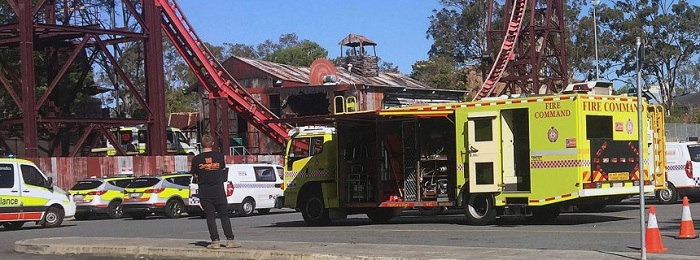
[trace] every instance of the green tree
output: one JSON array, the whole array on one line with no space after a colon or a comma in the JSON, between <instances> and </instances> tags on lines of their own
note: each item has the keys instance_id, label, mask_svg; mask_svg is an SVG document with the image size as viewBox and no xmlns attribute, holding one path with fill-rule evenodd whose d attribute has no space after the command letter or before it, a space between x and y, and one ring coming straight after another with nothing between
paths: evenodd
<instances>
[{"instance_id":1,"label":"green tree","mask_svg":"<svg viewBox=\"0 0 700 260\"><path fill-rule=\"evenodd\" d=\"M640 1L628 0L620 0L609 6L602 4L600 14L601 24L605 25L606 29L601 37L605 61L617 65L616 75L622 78L626 77L631 83L635 79L636 61L635 45L636 37L641 37L645 48L645 60L642 67L646 85L657 84L661 87L662 102L668 107L672 107L672 96L683 77L680 73L686 66L692 66L692 60L697 59L700 52L700 31L697 27L700 22L700 7L689 4L687 0L674 1L644 0ZM620 46L618 48L609 46Z\"/></svg>"},{"instance_id":2,"label":"green tree","mask_svg":"<svg viewBox=\"0 0 700 260\"><path fill-rule=\"evenodd\" d=\"M315 59L327 57L328 53L326 50L316 43L308 40L305 40L301 42L273 52L263 58L263 60L283 64L306 67L310 66Z\"/></svg>"},{"instance_id":3,"label":"green tree","mask_svg":"<svg viewBox=\"0 0 700 260\"><path fill-rule=\"evenodd\" d=\"M455 69L456 65L452 59L448 57L433 57L426 61L419 61L412 65L412 70L411 77L432 87L443 89L459 89L461 90L466 88L465 76L459 71Z\"/></svg>"}]
</instances>

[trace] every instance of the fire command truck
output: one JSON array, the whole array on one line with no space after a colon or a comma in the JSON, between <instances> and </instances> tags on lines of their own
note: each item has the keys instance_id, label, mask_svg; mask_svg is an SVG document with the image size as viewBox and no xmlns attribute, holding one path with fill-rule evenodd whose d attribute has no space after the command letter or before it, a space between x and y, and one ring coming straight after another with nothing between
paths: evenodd
<instances>
[{"instance_id":1,"label":"fire command truck","mask_svg":"<svg viewBox=\"0 0 700 260\"><path fill-rule=\"evenodd\" d=\"M365 214L374 222L385 222L401 213L402 209L442 207L463 208L468 225L487 225L500 216L522 216L538 220L551 220L558 216L562 208L576 208L584 210L596 210L639 193L641 184L645 193L665 187L663 108L645 103L643 126L637 124L637 98L631 97L574 92L568 94L501 99L494 98L472 102L419 106L296 118L294 122L306 126L293 128L290 132L285 157L284 196L279 198L278 206L300 210L307 225L326 225L332 220L345 218L350 214ZM638 130L641 126L646 140L644 148L638 146ZM639 152L644 153L643 169L639 169Z\"/></svg>"}]
</instances>

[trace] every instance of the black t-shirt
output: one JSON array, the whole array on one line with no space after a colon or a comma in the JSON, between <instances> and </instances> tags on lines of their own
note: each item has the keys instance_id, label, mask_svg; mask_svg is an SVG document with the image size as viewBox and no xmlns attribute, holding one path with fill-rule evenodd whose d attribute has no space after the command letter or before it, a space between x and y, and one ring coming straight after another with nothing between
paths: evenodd
<instances>
[{"instance_id":1,"label":"black t-shirt","mask_svg":"<svg viewBox=\"0 0 700 260\"><path fill-rule=\"evenodd\" d=\"M191 173L196 176L199 189L198 197L203 198L226 198L226 192L223 183L228 179L225 170L225 162L223 154L218 152L204 152L194 157L192 161Z\"/></svg>"}]
</instances>

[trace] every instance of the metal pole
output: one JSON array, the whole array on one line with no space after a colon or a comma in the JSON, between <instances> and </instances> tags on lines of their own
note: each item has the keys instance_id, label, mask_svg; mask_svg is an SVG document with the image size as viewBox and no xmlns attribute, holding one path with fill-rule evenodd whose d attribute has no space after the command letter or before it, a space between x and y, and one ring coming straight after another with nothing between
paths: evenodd
<instances>
[{"instance_id":1,"label":"metal pole","mask_svg":"<svg viewBox=\"0 0 700 260\"><path fill-rule=\"evenodd\" d=\"M599 61L598 52L597 31L597 26L596 11L596 7L599 3L599 0L592 0L591 2L593 6L594 32L594 44L595 52L596 72L596 81L600 80L599 79Z\"/></svg>"},{"instance_id":2,"label":"metal pole","mask_svg":"<svg viewBox=\"0 0 700 260\"><path fill-rule=\"evenodd\" d=\"M638 160L639 170L639 178L640 214L641 248L641 259L646 260L646 251L645 242L646 238L645 229L645 211L644 182L644 165L643 161L644 155L644 128L643 111L644 109L642 101L641 71L640 48L644 48L641 45L641 37L636 37L637 57L637 99L638 121L638 138L639 156Z\"/></svg>"}]
</instances>

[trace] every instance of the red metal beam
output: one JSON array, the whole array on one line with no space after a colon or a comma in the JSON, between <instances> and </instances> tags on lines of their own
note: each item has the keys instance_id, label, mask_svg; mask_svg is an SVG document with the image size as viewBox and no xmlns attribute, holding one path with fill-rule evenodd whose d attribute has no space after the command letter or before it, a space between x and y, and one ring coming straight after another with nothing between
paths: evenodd
<instances>
[{"instance_id":1,"label":"red metal beam","mask_svg":"<svg viewBox=\"0 0 700 260\"><path fill-rule=\"evenodd\" d=\"M142 96L141 96L136 88L133 84L129 79L126 73L123 71L115 57L109 52L107 47L102 40L98 37L95 38L95 41L102 51L102 52L108 59L114 67L114 69L124 82L124 83L129 89L134 96L137 101L147 113L148 117L151 118L154 116L152 110L148 106L146 102Z\"/></svg>"},{"instance_id":2,"label":"red metal beam","mask_svg":"<svg viewBox=\"0 0 700 260\"><path fill-rule=\"evenodd\" d=\"M17 107L21 107L22 101L15 91L15 87L11 84L3 72L2 68L0 68L0 81L8 92L13 100L17 106ZM1 67L5 64L0 64Z\"/></svg>"},{"instance_id":3,"label":"red metal beam","mask_svg":"<svg viewBox=\"0 0 700 260\"><path fill-rule=\"evenodd\" d=\"M149 26L146 26L146 23L136 9L136 8L131 1L122 1L128 11L132 13L133 17L137 20L138 24L143 28L143 32L147 35L150 31L150 30Z\"/></svg>"},{"instance_id":4,"label":"red metal beam","mask_svg":"<svg viewBox=\"0 0 700 260\"><path fill-rule=\"evenodd\" d=\"M34 52L33 35L33 18L32 14L31 1L21 1L17 4L18 8L20 47L20 59L22 75L22 97L23 129L25 150L24 157L38 157L37 145L38 147L37 138L38 134L37 129L37 111L35 108L35 94L34 61L33 50Z\"/></svg>"},{"instance_id":5,"label":"red metal beam","mask_svg":"<svg viewBox=\"0 0 700 260\"><path fill-rule=\"evenodd\" d=\"M75 48L61 69L56 75L53 80L49 85L47 89L39 100L36 105L36 110L39 110L49 96L51 94L58 83L62 78L70 67L75 59L81 52L87 43L90 36L86 35L85 36L78 46Z\"/></svg>"},{"instance_id":6,"label":"red metal beam","mask_svg":"<svg viewBox=\"0 0 700 260\"><path fill-rule=\"evenodd\" d=\"M112 132L107 129L106 129L104 125L99 124L98 127L115 149L118 155L124 155L126 154L124 150L125 149L122 149L121 145L116 139L112 133Z\"/></svg>"},{"instance_id":7,"label":"red metal beam","mask_svg":"<svg viewBox=\"0 0 700 260\"><path fill-rule=\"evenodd\" d=\"M144 43L145 59L145 67L146 75L152 75L146 78L146 83L148 99L148 108L152 111L151 114L153 120L149 127L147 143L147 151L149 155L167 155L166 135L165 104L165 87L163 67L163 60L162 31L158 29L161 24L161 14L154 1L143 1L142 6L146 27L153 28Z\"/></svg>"},{"instance_id":8,"label":"red metal beam","mask_svg":"<svg viewBox=\"0 0 700 260\"><path fill-rule=\"evenodd\" d=\"M95 124L91 124L85 128L83 133L76 143L74 148L70 153L69 157L75 157L80 150L84 143L87 139L90 133L95 129Z\"/></svg>"},{"instance_id":9,"label":"red metal beam","mask_svg":"<svg viewBox=\"0 0 700 260\"><path fill-rule=\"evenodd\" d=\"M121 30L103 29L98 26L93 25L91 26L71 26L65 25L43 24L36 24L37 33L52 33L57 34L66 33L71 34L80 33L84 33L96 35L116 35L126 37L130 37L144 39L147 37L143 33Z\"/></svg>"},{"instance_id":10,"label":"red metal beam","mask_svg":"<svg viewBox=\"0 0 700 260\"><path fill-rule=\"evenodd\" d=\"M39 0L36 5L33 9L32 12L32 16L36 15L36 13L42 8L45 3L46 0Z\"/></svg>"},{"instance_id":11,"label":"red metal beam","mask_svg":"<svg viewBox=\"0 0 700 260\"><path fill-rule=\"evenodd\" d=\"M15 14L19 15L20 10L18 9L17 2L20 1L24 1L22 0L9 0L7 1L10 6L13 10Z\"/></svg>"}]
</instances>

